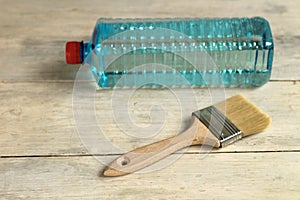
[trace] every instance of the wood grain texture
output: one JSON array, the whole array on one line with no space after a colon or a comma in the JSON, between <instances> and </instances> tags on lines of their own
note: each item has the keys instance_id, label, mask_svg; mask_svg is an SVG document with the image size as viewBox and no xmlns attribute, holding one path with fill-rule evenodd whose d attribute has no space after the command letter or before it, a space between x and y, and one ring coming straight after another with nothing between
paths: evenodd
<instances>
[{"instance_id":1,"label":"wood grain texture","mask_svg":"<svg viewBox=\"0 0 300 200\"><path fill-rule=\"evenodd\" d=\"M175 2L156 0L146 0L137 2L133 0L125 1L121 0L113 1L93 1L87 2L83 0L77 1L66 0L62 2L57 0L53 1L41 2L37 0L24 1L16 0L12 2L8 0L1 0L0 25L0 49L1 53L0 58L0 79L5 80L74 80L78 66L69 66L64 63L64 48L65 42L69 40L88 41L91 35L96 20L100 17L219 17L242 17L263 16L269 20L275 40L275 47L274 66L272 76L272 80L299 80L300 73L296 66L299 64L299 56L300 48L298 44L300 41L299 19L298 12L300 5L299 1L289 0L283 2L279 0L269 1L256 0L252 1L243 0L238 2L234 1L212 0L208 3L204 1L192 0L186 2L178 0Z\"/></svg>"},{"instance_id":2,"label":"wood grain texture","mask_svg":"<svg viewBox=\"0 0 300 200\"><path fill-rule=\"evenodd\" d=\"M0 155L5 156L31 155L82 154L94 153L99 154L103 153L102 148L86 150L84 145L91 147L80 139L76 130L76 126L73 114L72 99L72 91L73 83L21 82L23 83L0 83L0 102L1 124L6 125L0 127ZM100 126L106 138L105 139L120 148L104 151L108 153L123 153L138 147L175 135L184 130L190 125L191 112L211 105L213 100L209 95L209 91L204 89L194 89L196 100L198 107L182 111L180 107L187 109L184 105L178 105L178 100L170 90L141 89L135 92L129 100L129 106L128 110L119 111L112 108L112 96L117 94L109 89L97 92L96 111ZM279 151L300 150L300 140L299 131L300 107L299 96L300 84L291 82L272 82L256 90L246 89L226 89L225 93L228 97L241 92L250 100L272 117L272 125L264 132L247 138L218 151ZM145 127L154 123L158 126L157 133L150 132L142 138L139 134L134 132L135 128ZM150 112L153 105L163 109L164 117L152 123ZM182 103L191 106L194 96L189 96ZM130 115L132 126L126 126L128 121L123 119ZM173 93L179 93L188 89L174 89ZM91 133L90 138L96 138L99 133ZM199 147L189 149L199 153ZM124 115L125 117L116 119L115 115Z\"/></svg>"},{"instance_id":3,"label":"wood grain texture","mask_svg":"<svg viewBox=\"0 0 300 200\"><path fill-rule=\"evenodd\" d=\"M212 0L208 2L203 0L175 1L159 0L124 0L106 1L102 0L78 1L0 0L0 134L0 199L299 199L300 193L299 155L300 147L300 130L299 126L300 114L300 50L299 1L263 0ZM263 16L270 22L275 42L275 51L272 76L272 81L262 87L254 89L228 88L224 91L201 89L140 89L127 98L128 105L116 109L117 98L129 92L124 90L115 91L105 90L96 93L95 113L105 139L97 137L99 132L90 132L91 127L87 126L82 128L87 134L78 134L72 101L73 85L79 66L67 66L64 61L64 45L67 40L83 40L88 41L97 18L102 17L243 17ZM109 163L120 154L141 146L175 135L189 126L191 111L211 105L217 99L234 95L241 92L251 101L272 117L272 123L269 129L262 133L248 137L223 149L215 150L196 147L190 148L173 155L140 173L114 179L99 177L99 173L105 168L104 163ZM147 128L151 124L149 131L142 136L138 130ZM115 145L116 148L108 148L103 144L108 143ZM99 154L94 158L89 154ZM156 130L154 135L150 130Z\"/></svg>"},{"instance_id":4,"label":"wood grain texture","mask_svg":"<svg viewBox=\"0 0 300 200\"><path fill-rule=\"evenodd\" d=\"M148 173L144 172L137 173L126 176L113 178L101 177L98 173L105 167L93 157L86 157L68 158L64 157L58 158L36 158L0 159L0 180L5 180L0 182L0 197L6 199L93 199L97 198L104 199L164 199L237 199L286 199L299 200L300 176L300 172L296 166L299 166L300 158L299 152L293 153L248 153L244 154L236 153L212 154L205 156L197 154L185 154L173 164L165 168ZM108 159L114 159L108 155Z\"/></svg>"}]
</instances>

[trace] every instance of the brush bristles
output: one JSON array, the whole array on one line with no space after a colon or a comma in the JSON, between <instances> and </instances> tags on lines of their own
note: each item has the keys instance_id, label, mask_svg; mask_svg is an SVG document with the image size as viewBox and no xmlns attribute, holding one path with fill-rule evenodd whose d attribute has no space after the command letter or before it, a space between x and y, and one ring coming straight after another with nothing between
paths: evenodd
<instances>
[{"instance_id":1,"label":"brush bristles","mask_svg":"<svg viewBox=\"0 0 300 200\"><path fill-rule=\"evenodd\" d=\"M243 137L260 132L267 128L271 122L271 120L269 116L264 113L258 108L253 104L246 99L245 97L240 94L238 94L222 102L215 104L214 106L219 110L238 128L243 132Z\"/></svg>"}]
</instances>

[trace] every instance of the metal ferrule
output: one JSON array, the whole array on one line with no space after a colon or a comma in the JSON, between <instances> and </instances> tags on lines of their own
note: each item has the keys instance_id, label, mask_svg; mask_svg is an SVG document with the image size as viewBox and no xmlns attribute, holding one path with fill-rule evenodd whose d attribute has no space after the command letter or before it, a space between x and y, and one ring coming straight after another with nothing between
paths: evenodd
<instances>
[{"instance_id":1,"label":"metal ferrule","mask_svg":"<svg viewBox=\"0 0 300 200\"><path fill-rule=\"evenodd\" d=\"M242 138L242 131L237 128L227 117L216 108L213 106L211 106L204 109L193 112L193 115L197 117L219 140L221 145L220 147L223 147L236 141Z\"/></svg>"}]
</instances>

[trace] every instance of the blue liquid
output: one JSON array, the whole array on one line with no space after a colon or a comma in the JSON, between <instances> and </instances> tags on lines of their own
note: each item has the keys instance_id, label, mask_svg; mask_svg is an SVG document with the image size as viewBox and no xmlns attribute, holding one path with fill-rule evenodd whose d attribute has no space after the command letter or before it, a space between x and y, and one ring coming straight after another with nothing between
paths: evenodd
<instances>
[{"instance_id":1,"label":"blue liquid","mask_svg":"<svg viewBox=\"0 0 300 200\"><path fill-rule=\"evenodd\" d=\"M174 86L184 86L188 85L197 86L260 86L266 83L270 78L272 66L274 45L269 24L264 18L254 17L256 18L188 19L98 19L91 41L85 44L83 49L85 62L89 64L100 87L129 86L157 85Z\"/></svg>"}]
</instances>

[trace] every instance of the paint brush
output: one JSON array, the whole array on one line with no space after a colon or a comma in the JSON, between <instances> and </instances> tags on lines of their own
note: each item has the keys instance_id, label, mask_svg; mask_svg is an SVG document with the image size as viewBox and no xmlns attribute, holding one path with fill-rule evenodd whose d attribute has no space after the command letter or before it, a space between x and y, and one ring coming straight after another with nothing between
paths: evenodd
<instances>
[{"instance_id":1,"label":"paint brush","mask_svg":"<svg viewBox=\"0 0 300 200\"><path fill-rule=\"evenodd\" d=\"M270 117L265 114L243 96L239 94L234 96L216 104L192 113L192 124L187 130L177 135L133 150L117 158L108 166L104 169L103 174L105 176L120 176L132 173L153 164L171 154L183 148L193 145L208 145L216 148L220 148L232 143L242 138L262 131L268 127L271 121Z\"/></svg>"}]
</instances>

